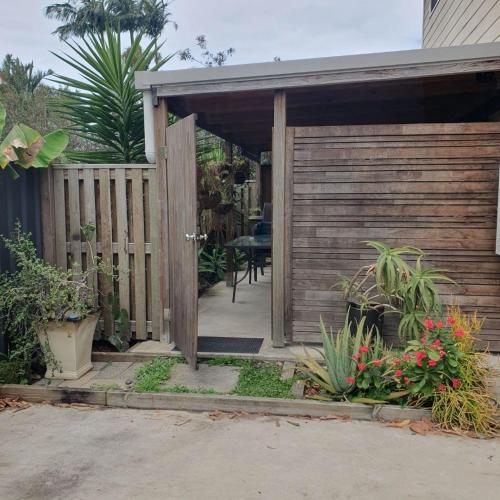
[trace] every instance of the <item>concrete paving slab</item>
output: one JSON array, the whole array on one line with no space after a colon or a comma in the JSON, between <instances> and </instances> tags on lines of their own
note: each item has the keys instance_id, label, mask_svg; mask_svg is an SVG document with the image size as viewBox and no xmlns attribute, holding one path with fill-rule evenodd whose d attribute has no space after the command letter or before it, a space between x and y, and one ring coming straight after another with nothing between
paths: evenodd
<instances>
[{"instance_id":1,"label":"concrete paving slab","mask_svg":"<svg viewBox=\"0 0 500 500\"><path fill-rule=\"evenodd\" d=\"M237 286L235 303L232 303L232 287L227 287L225 282L219 282L208 290L199 298L198 305L199 310L198 317L198 328L199 336L253 337L263 338L269 340L271 339L271 267L266 267L264 276L261 276L259 271L258 281L251 284L246 280Z\"/></svg>"},{"instance_id":2,"label":"concrete paving slab","mask_svg":"<svg viewBox=\"0 0 500 500\"><path fill-rule=\"evenodd\" d=\"M189 365L181 364L177 364L172 367L170 379L165 384L166 387L183 386L194 389L201 389L212 390L219 393L230 393L236 386L238 380L240 368L231 366L211 366L207 364L200 364L198 370L192 370Z\"/></svg>"},{"instance_id":3,"label":"concrete paving slab","mask_svg":"<svg viewBox=\"0 0 500 500\"><path fill-rule=\"evenodd\" d=\"M99 370L92 370L76 380L63 380L59 387L62 388L69 388L67 387L76 388L89 388L94 378L99 374Z\"/></svg>"},{"instance_id":4,"label":"concrete paving slab","mask_svg":"<svg viewBox=\"0 0 500 500\"><path fill-rule=\"evenodd\" d=\"M127 351L134 353L151 353L160 355L166 353L170 353L175 347L175 343L165 343L158 341L148 340L146 341L138 342L132 347Z\"/></svg>"},{"instance_id":5,"label":"concrete paving slab","mask_svg":"<svg viewBox=\"0 0 500 500\"><path fill-rule=\"evenodd\" d=\"M131 362L110 362L105 365L98 373L99 373L98 377L102 379L110 379L119 377L126 370L134 363Z\"/></svg>"}]
</instances>

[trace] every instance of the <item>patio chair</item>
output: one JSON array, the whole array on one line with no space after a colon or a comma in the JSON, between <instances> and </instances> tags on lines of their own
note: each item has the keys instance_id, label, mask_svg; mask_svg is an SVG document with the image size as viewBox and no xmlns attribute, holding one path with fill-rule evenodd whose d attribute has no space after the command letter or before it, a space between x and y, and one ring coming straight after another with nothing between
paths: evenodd
<instances>
[{"instance_id":1,"label":"patio chair","mask_svg":"<svg viewBox=\"0 0 500 500\"><path fill-rule=\"evenodd\" d=\"M263 220L255 225L253 229L253 235L272 235L272 203L264 203L263 210ZM271 252L267 250L256 250L254 257L254 281L257 281L257 270L260 266L261 275L264 275L264 270L266 259L271 257Z\"/></svg>"}]
</instances>

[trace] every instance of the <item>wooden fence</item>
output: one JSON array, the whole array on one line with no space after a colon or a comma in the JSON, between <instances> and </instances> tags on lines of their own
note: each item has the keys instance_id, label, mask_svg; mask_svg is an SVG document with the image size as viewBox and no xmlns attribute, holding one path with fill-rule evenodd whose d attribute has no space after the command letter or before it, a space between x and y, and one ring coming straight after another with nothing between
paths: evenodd
<instances>
[{"instance_id":1,"label":"wooden fence","mask_svg":"<svg viewBox=\"0 0 500 500\"><path fill-rule=\"evenodd\" d=\"M81 227L89 223L95 224L96 230L90 245L94 253L102 258L103 262L117 267L119 278L113 291L110 281L102 278L93 281L95 287L99 286L103 301L112 292L119 298L120 307L128 310L135 339L160 339L162 315L160 300L160 280L158 271L159 246L157 216L156 167L152 165L76 165L56 165L47 172L42 187L42 209L44 240L44 259L62 268L74 267L85 270L92 260L89 245L82 237ZM109 308L103 312L103 326L105 334L109 335L115 329Z\"/></svg>"}]
</instances>

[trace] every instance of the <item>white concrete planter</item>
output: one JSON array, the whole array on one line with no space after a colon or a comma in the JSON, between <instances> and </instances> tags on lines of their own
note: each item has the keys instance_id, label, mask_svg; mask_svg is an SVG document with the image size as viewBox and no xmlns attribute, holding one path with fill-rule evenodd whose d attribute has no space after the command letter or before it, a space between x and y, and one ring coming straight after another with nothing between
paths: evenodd
<instances>
[{"instance_id":1,"label":"white concrete planter","mask_svg":"<svg viewBox=\"0 0 500 500\"><path fill-rule=\"evenodd\" d=\"M49 366L45 375L46 378L62 379L78 379L83 375L92 369L91 358L92 342L99 315L93 314L80 321L50 322L46 332L39 333L39 338L42 345L48 341L49 346L56 363L56 367Z\"/></svg>"}]
</instances>

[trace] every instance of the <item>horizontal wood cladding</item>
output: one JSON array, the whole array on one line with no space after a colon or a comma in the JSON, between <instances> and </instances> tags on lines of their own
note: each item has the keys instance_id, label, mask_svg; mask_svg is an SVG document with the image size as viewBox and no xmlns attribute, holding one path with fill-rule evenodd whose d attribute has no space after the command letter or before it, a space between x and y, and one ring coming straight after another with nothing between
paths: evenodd
<instances>
[{"instance_id":1,"label":"horizontal wood cladding","mask_svg":"<svg viewBox=\"0 0 500 500\"><path fill-rule=\"evenodd\" d=\"M478 43L494 42L500 40L500 0L439 0L436 4L435 8L431 10L431 0L425 0L424 5L423 30L423 47L426 48L459 45L466 45Z\"/></svg>"},{"instance_id":2,"label":"horizontal wood cladding","mask_svg":"<svg viewBox=\"0 0 500 500\"><path fill-rule=\"evenodd\" d=\"M486 319L479 343L500 352L500 258L495 254L498 184L500 157L500 123L467 123L325 127L294 127L293 165L292 238L292 325L294 342L319 342L318 325L320 316L335 329L340 328L345 316L345 303L338 288L333 288L341 275L351 275L362 265L372 262L376 254L363 243L367 240L379 240L393 246L414 245L427 252L426 264L443 269L457 284L453 286L439 284L444 304L460 304L465 311L475 310ZM388 341L397 343L397 317L387 317L385 332Z\"/></svg>"}]
</instances>

